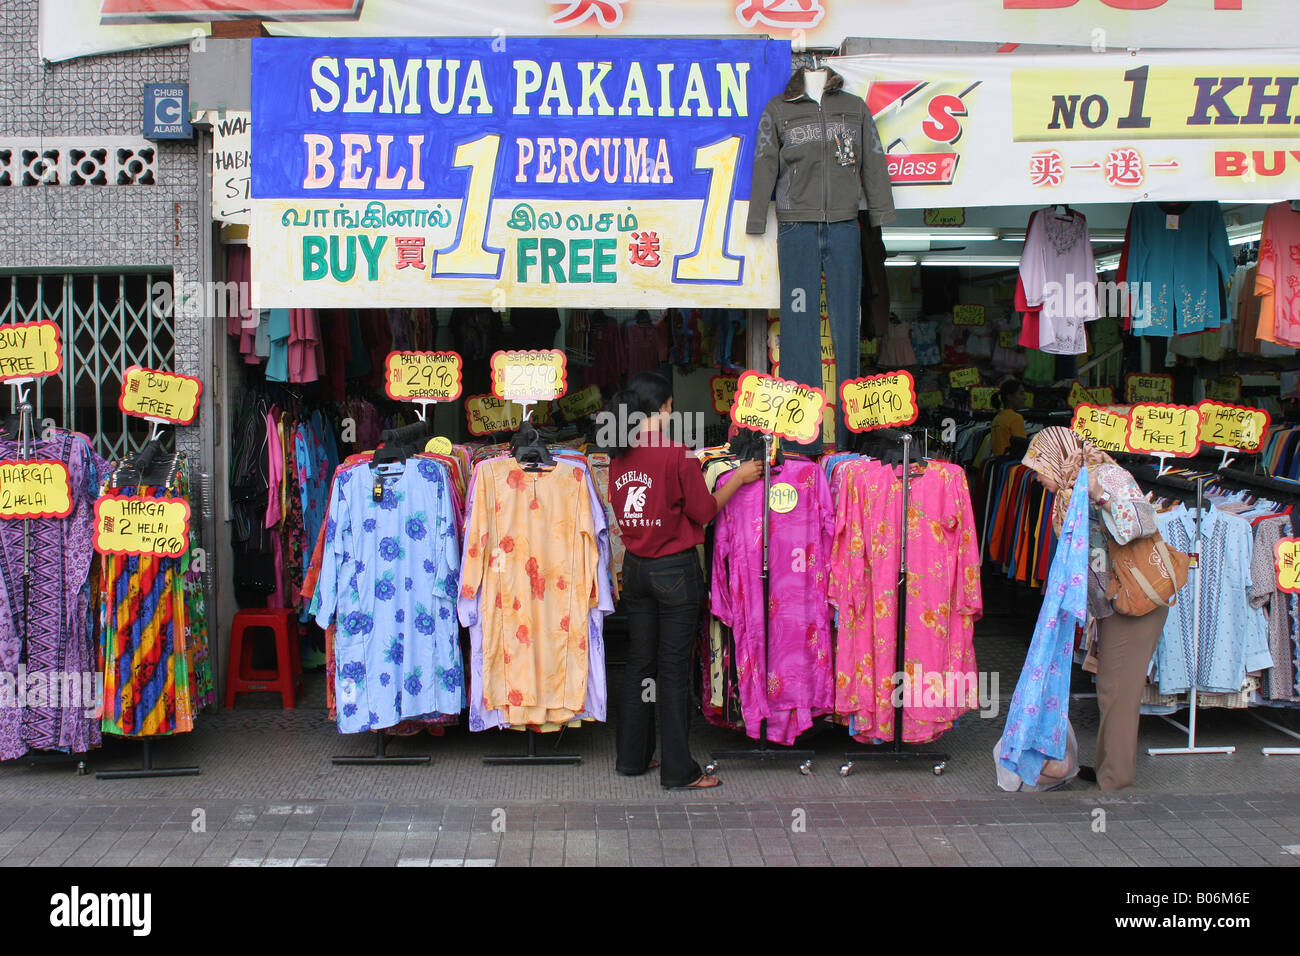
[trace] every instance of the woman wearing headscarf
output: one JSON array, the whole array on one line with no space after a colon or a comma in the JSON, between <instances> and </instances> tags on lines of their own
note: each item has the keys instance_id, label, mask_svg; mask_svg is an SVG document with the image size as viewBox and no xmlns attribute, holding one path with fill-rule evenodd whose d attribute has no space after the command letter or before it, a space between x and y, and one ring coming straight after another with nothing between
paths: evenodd
<instances>
[{"instance_id":1,"label":"woman wearing headscarf","mask_svg":"<svg viewBox=\"0 0 1300 956\"><path fill-rule=\"evenodd\" d=\"M1108 540L1121 545L1159 533L1154 506L1145 498L1131 475L1106 454L1065 427L1047 427L1033 437L1023 463L1034 471L1043 487L1054 494L1052 517L1054 530L1060 535L1078 474L1086 463L1088 473L1090 544L1088 614L1097 624L1097 689L1100 714L1095 775L1101 790L1131 789L1135 780L1140 703L1150 661L1158 644L1168 611L1162 606L1141 617L1116 613L1105 593L1109 582ZM1091 777L1082 767L1080 776Z\"/></svg>"}]
</instances>

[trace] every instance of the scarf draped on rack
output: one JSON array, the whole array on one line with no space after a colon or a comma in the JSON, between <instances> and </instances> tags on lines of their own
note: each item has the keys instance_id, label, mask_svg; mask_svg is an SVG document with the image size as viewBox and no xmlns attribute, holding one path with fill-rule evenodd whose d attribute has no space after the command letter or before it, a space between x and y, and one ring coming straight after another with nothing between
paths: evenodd
<instances>
[{"instance_id":1,"label":"scarf draped on rack","mask_svg":"<svg viewBox=\"0 0 1300 956\"><path fill-rule=\"evenodd\" d=\"M1094 468L1104 464L1116 465L1114 459L1091 443L1086 442L1070 429L1062 426L1051 426L1043 429L1034 436L1022 463L1052 481L1058 486L1053 503L1052 523L1055 533L1060 536L1069 508L1069 503L1082 467Z\"/></svg>"}]
</instances>

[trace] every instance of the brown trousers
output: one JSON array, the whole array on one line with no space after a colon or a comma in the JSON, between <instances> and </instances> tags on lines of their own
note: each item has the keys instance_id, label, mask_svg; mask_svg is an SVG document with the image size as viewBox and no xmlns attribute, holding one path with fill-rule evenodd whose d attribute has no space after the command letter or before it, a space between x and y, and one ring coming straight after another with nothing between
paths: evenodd
<instances>
[{"instance_id":1,"label":"brown trousers","mask_svg":"<svg viewBox=\"0 0 1300 956\"><path fill-rule=\"evenodd\" d=\"M1157 646L1168 612L1168 608L1159 608L1146 615L1137 617L1115 613L1099 622L1097 688L1101 722L1098 735L1096 772L1100 789L1109 791L1132 788L1135 781L1140 703L1146 681L1147 668Z\"/></svg>"}]
</instances>

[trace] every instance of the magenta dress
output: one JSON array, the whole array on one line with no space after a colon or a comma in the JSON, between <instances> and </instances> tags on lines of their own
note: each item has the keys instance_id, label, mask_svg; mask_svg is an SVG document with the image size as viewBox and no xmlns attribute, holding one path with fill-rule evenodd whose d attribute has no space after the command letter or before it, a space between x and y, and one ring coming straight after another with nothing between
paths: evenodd
<instances>
[{"instance_id":1,"label":"magenta dress","mask_svg":"<svg viewBox=\"0 0 1300 956\"><path fill-rule=\"evenodd\" d=\"M790 484L799 497L791 512L771 514L768 658L764 657L764 643L761 570L763 485L758 481L741 488L721 511L715 525L712 613L734 631L741 712L748 737L759 739L761 720L767 719L767 740L789 745L812 724L815 717L832 711L832 633L827 595L834 510L827 479L819 466L809 460L791 459L773 474L772 485ZM723 487L733 473L720 476L717 487Z\"/></svg>"},{"instance_id":2,"label":"magenta dress","mask_svg":"<svg viewBox=\"0 0 1300 956\"><path fill-rule=\"evenodd\" d=\"M973 636L974 623L982 613L979 558L969 491L963 471L957 465L927 461L923 475L913 475L909 490L906 667L910 690L904 702L903 737L907 743L926 743L946 732L960 715L979 706ZM893 739L894 713L891 693L895 683L898 595L901 549L902 482L897 468L867 458L844 462L835 468L836 507L829 596L839 611L836 651L836 714L851 719L854 735L861 741Z\"/></svg>"}]
</instances>

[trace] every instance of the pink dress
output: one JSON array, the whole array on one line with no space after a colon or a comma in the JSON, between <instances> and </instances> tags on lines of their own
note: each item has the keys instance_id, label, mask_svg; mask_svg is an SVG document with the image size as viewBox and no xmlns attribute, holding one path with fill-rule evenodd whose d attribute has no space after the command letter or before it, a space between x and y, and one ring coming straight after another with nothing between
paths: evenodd
<instances>
[{"instance_id":1,"label":"pink dress","mask_svg":"<svg viewBox=\"0 0 1300 956\"><path fill-rule=\"evenodd\" d=\"M827 480L819 465L803 459L789 459L773 476L772 485L787 484L795 487L799 501L789 513L771 513L768 656L765 661L761 575L763 482L754 482L738 490L716 519L711 607L714 615L734 631L741 712L748 737L759 739L761 720L767 719L767 740L789 745L812 724L815 717L832 711L832 633L827 595L833 507ZM718 486L724 486L733 473L720 476Z\"/></svg>"},{"instance_id":2,"label":"pink dress","mask_svg":"<svg viewBox=\"0 0 1300 956\"><path fill-rule=\"evenodd\" d=\"M978 706L977 673L973 644L974 623L982 613L978 551L969 492L963 470L949 463L927 462L923 474L911 477L909 496L906 656L907 691L904 701L903 739L911 744L931 741L947 731L960 715ZM902 483L894 468L866 458L845 463L836 470L836 513L829 598L840 609L836 648L836 713L851 718L859 740L893 739L897 619L901 549Z\"/></svg>"}]
</instances>

